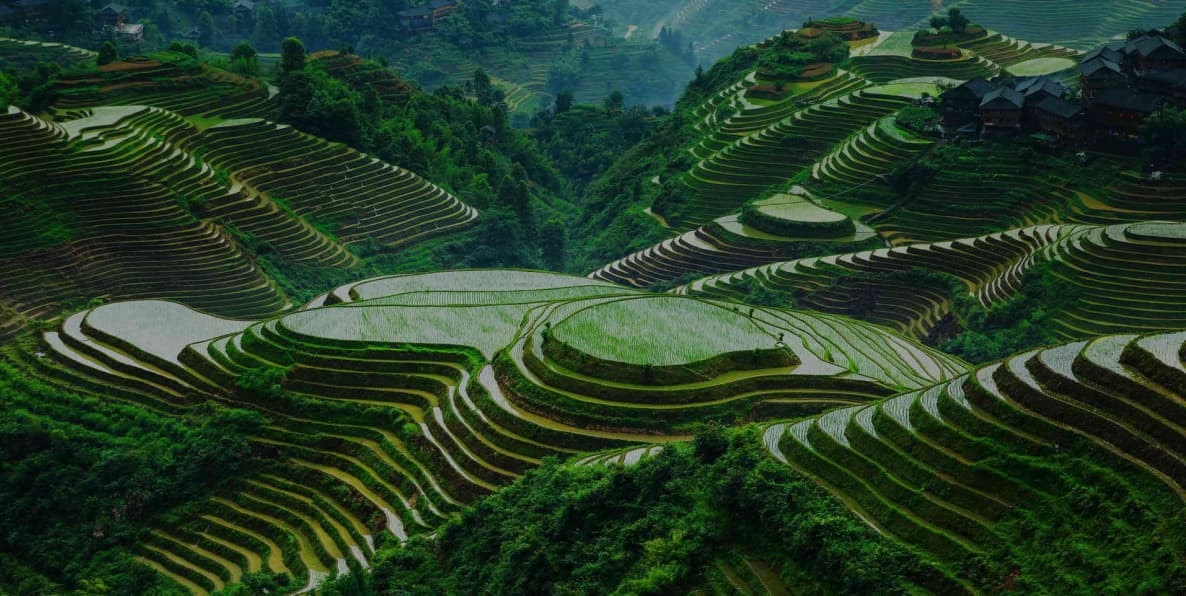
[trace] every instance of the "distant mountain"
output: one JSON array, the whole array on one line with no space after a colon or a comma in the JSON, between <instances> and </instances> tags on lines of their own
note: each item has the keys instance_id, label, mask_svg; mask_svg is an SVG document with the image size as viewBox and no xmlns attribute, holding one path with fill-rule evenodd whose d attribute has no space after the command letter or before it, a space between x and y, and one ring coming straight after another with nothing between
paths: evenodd
<instances>
[{"instance_id":1,"label":"distant mountain","mask_svg":"<svg viewBox=\"0 0 1186 596\"><path fill-rule=\"evenodd\" d=\"M932 13L958 7L974 21L994 30L1034 42L1052 43L1082 49L1132 29L1159 27L1176 20L1184 7L1179 3L1163 2L1090 0L1082 2L1030 2L1023 0L807 0L663 0L652 2L634 2L627 0L602 0L595 3L604 9L605 17L616 31L624 31L633 25L642 33L657 37L660 29L665 27L678 31L693 44L702 63L709 64L729 53L738 45L753 43L786 29L797 28L809 19L837 14L844 14L873 22L883 29L891 31L921 27Z\"/></svg>"}]
</instances>

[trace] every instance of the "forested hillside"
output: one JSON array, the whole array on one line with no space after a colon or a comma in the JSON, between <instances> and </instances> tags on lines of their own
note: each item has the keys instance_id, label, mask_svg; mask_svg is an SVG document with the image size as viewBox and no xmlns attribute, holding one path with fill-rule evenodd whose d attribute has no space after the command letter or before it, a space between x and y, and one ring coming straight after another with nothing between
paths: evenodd
<instances>
[{"instance_id":1,"label":"forested hillside","mask_svg":"<svg viewBox=\"0 0 1186 596\"><path fill-rule=\"evenodd\" d=\"M122 12L105 15L106 3L73 1L60 2L28 19L19 12L0 12L0 36L57 41L87 47L110 40L124 55L164 49L174 40L190 43L235 67L234 47L245 42L260 52L259 65L266 71L277 63L283 38L298 37L312 48L349 51L396 67L402 75L432 91L446 85L464 87L478 68L487 70L516 124L523 127L537 110L548 108L560 93L572 93L580 102L597 103L612 92L622 92L628 105L671 105L692 73L695 63L688 47L659 43L644 35L627 37L602 28L594 12L575 9L565 0L521 0L516 2L385 0L313 0L234 3L227 0L198 0L180 3L153 0L115 5Z\"/></svg>"}]
</instances>

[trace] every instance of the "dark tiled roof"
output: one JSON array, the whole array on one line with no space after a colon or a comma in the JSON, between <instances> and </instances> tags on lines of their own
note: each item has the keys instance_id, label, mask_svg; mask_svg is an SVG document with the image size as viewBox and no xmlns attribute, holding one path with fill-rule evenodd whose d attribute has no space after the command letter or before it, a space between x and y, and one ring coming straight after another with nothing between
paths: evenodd
<instances>
[{"instance_id":1,"label":"dark tiled roof","mask_svg":"<svg viewBox=\"0 0 1186 596\"><path fill-rule=\"evenodd\" d=\"M1152 113L1160 106L1162 99L1157 96L1135 92L1128 89L1110 89L1100 92L1095 98L1093 104L1136 112L1147 113Z\"/></svg>"},{"instance_id":2,"label":"dark tiled roof","mask_svg":"<svg viewBox=\"0 0 1186 596\"><path fill-rule=\"evenodd\" d=\"M1161 58L1172 57L1186 58L1186 53L1175 43L1163 37L1146 35L1129 41L1125 47L1125 53L1138 55L1146 58L1156 56Z\"/></svg>"},{"instance_id":3,"label":"dark tiled roof","mask_svg":"<svg viewBox=\"0 0 1186 596\"><path fill-rule=\"evenodd\" d=\"M1082 63L1080 69L1081 73L1086 77L1091 78L1100 75L1106 75L1111 74L1123 76L1123 72L1117 64L1101 57Z\"/></svg>"},{"instance_id":4,"label":"dark tiled roof","mask_svg":"<svg viewBox=\"0 0 1186 596\"><path fill-rule=\"evenodd\" d=\"M976 78L968 81L944 93L943 96L952 96L956 97L965 96L981 99L989 93L997 89L997 86L982 78Z\"/></svg>"},{"instance_id":5,"label":"dark tiled roof","mask_svg":"<svg viewBox=\"0 0 1186 596\"><path fill-rule=\"evenodd\" d=\"M120 4L108 4L100 9L100 13L112 12L117 14L126 12L126 7Z\"/></svg>"},{"instance_id":6,"label":"dark tiled roof","mask_svg":"<svg viewBox=\"0 0 1186 596\"><path fill-rule=\"evenodd\" d=\"M990 92L985 95L980 105L981 108L1000 109L1020 109L1024 104L1024 97L1015 90L1007 88L1001 88Z\"/></svg>"},{"instance_id":7,"label":"dark tiled roof","mask_svg":"<svg viewBox=\"0 0 1186 596\"><path fill-rule=\"evenodd\" d=\"M1123 53L1115 48L1104 45L1096 48L1088 52L1082 57L1081 62L1087 62L1099 58L1103 58L1111 62L1119 63L1123 58Z\"/></svg>"},{"instance_id":8,"label":"dark tiled roof","mask_svg":"<svg viewBox=\"0 0 1186 596\"><path fill-rule=\"evenodd\" d=\"M1048 97L1038 104L1037 111L1048 113L1063 118L1072 118L1082 112L1082 107L1079 103L1069 102L1057 97Z\"/></svg>"},{"instance_id":9,"label":"dark tiled roof","mask_svg":"<svg viewBox=\"0 0 1186 596\"><path fill-rule=\"evenodd\" d=\"M1042 76L1025 79L1014 88L1028 98L1029 97L1043 92L1051 96L1060 97L1066 93L1066 88L1059 83L1048 77Z\"/></svg>"}]
</instances>

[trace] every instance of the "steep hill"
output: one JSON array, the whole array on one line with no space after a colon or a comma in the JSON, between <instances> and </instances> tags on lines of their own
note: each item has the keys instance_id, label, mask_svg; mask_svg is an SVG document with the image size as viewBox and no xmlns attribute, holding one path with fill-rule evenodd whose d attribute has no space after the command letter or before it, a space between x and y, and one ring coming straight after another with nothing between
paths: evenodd
<instances>
[{"instance_id":1,"label":"steep hill","mask_svg":"<svg viewBox=\"0 0 1186 596\"><path fill-rule=\"evenodd\" d=\"M222 316L259 316L279 312L289 301L256 257L266 251L288 262L319 268L351 268L359 261L347 246L362 241L396 247L472 223L477 212L441 189L408 172L352 150L261 119L190 121L163 109L131 106L95 108L74 112L72 120L46 121L11 107L0 120L4 133L0 148L0 173L5 181L3 197L11 215L3 220L4 247L0 266L6 278L0 297L5 313L5 336L9 336L30 321L52 317L95 298L173 298Z\"/></svg>"},{"instance_id":2,"label":"steep hill","mask_svg":"<svg viewBox=\"0 0 1186 596\"><path fill-rule=\"evenodd\" d=\"M174 111L184 116L199 115L228 118L266 116L272 107L269 102L276 92L260 81L211 67L186 54L178 52L162 52L143 56L137 56L90 69L84 68L66 72L54 82L51 92L52 107L66 111L96 106L125 105L150 105Z\"/></svg>"},{"instance_id":3,"label":"steep hill","mask_svg":"<svg viewBox=\"0 0 1186 596\"><path fill-rule=\"evenodd\" d=\"M296 587L368 562L379 535L407 536L430 532L454 512L539 465L543 458L604 449L685 440L696 424L800 415L842 405L864 404L905 389L920 388L965 373L965 364L866 324L846 319L771 309L742 310L732 303L648 294L602 282L554 274L508 271L462 271L372 279L343 286L289 315L257 321L219 318L167 301L117 302L72 315L58 329L13 343L4 356L49 385L134 403L165 416L182 416L208 401L259 412L268 423L246 439L268 467L176 515L158 520L134 547L140 561L193 592L213 591L264 568L291 576L284 582Z\"/></svg>"},{"instance_id":4,"label":"steep hill","mask_svg":"<svg viewBox=\"0 0 1186 596\"><path fill-rule=\"evenodd\" d=\"M854 315L890 326L909 336L927 338L953 309L950 284L941 277L928 277L927 273L939 273L957 279L962 289L987 308L1009 301L1023 291L1023 277L1030 268L1040 264L1076 297L1073 302L1046 305L1054 335L1066 339L1132 331L1172 330L1184 327L1176 306L1181 299L1178 272L1186 252L1179 243L1186 225L1179 222L1146 222L1111 226L1045 225L972 238L786 261L719 276L709 276L679 288L675 292L743 298L755 285L792 294L798 307Z\"/></svg>"},{"instance_id":5,"label":"steep hill","mask_svg":"<svg viewBox=\"0 0 1186 596\"><path fill-rule=\"evenodd\" d=\"M1182 445L1182 334L1111 336L1027 352L923 391L907 393L874 406L839 409L817 417L767 427L764 440L774 457L818 480L869 523L959 569L965 562L1006 552L1021 565L1012 571L1009 583L1026 590L1076 591L1146 581L1171 591L1181 582L1180 541L1152 546L1143 562L1118 562L1110 539L1116 530L1107 525L1135 523L1153 529L1165 519L1180 518L1184 476ZM1074 540L1077 564L1067 565L1055 554L1069 552L1066 540ZM1087 564L1099 574L1097 578L1077 577L1069 568ZM1142 513L1120 512L1114 507L1121 502L1140 502ZM1074 539L1055 528L1064 523L1078 528ZM1071 463L1078 459L1096 462L1094 467Z\"/></svg>"}]
</instances>

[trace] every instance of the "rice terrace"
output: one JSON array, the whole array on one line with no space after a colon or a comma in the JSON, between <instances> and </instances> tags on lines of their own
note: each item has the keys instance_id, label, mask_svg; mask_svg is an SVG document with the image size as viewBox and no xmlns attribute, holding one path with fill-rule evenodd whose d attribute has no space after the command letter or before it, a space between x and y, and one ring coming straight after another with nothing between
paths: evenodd
<instances>
[{"instance_id":1,"label":"rice terrace","mask_svg":"<svg viewBox=\"0 0 1186 596\"><path fill-rule=\"evenodd\" d=\"M0 595L492 594L1186 594L1186 0L653 0L221 0L108 2L0 0Z\"/></svg>"}]
</instances>

